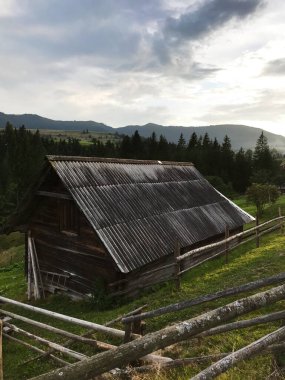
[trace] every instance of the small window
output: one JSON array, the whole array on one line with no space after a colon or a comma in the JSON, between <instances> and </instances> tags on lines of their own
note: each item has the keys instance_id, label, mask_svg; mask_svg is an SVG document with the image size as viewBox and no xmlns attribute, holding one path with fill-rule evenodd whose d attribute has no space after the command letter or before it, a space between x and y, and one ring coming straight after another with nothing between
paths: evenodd
<instances>
[{"instance_id":1,"label":"small window","mask_svg":"<svg viewBox=\"0 0 285 380\"><path fill-rule=\"evenodd\" d=\"M79 232L79 219L78 210L74 202L67 200L64 201L60 203L60 231L74 234L78 234Z\"/></svg>"}]
</instances>

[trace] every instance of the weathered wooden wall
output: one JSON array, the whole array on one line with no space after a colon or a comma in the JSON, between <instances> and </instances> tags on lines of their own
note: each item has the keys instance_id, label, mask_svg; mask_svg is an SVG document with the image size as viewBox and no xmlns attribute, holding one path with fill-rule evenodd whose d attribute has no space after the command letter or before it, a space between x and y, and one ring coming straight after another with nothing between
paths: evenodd
<instances>
[{"instance_id":1,"label":"weathered wooden wall","mask_svg":"<svg viewBox=\"0 0 285 380\"><path fill-rule=\"evenodd\" d=\"M28 227L35 242L40 267L42 274L43 280L47 285L51 283L52 275L48 275L44 272L49 272L63 274L69 276L63 285L63 280L58 280L58 275L53 277L53 283L58 282L58 288L69 288L77 292L85 294L90 293L93 289L97 279L101 278L107 283L117 280L120 276L113 261L98 237L82 213L78 209L78 230L77 235L60 230L60 210L62 202L67 201L63 199L41 195L37 195L37 206L35 208ZM61 194L65 194L63 189L53 182L42 184L41 191L51 191Z\"/></svg>"}]
</instances>

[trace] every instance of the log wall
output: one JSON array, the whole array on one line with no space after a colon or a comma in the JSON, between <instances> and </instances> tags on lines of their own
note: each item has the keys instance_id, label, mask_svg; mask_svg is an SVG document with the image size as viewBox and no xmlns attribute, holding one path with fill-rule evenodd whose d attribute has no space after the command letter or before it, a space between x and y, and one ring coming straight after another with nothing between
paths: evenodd
<instances>
[{"instance_id":1,"label":"log wall","mask_svg":"<svg viewBox=\"0 0 285 380\"><path fill-rule=\"evenodd\" d=\"M62 203L67 200L53 197L37 195L36 207L28 225L28 229L34 239L40 267L44 284L49 290L54 290L58 289L67 290L69 289L82 294L90 293L94 288L97 278L103 279L106 284L110 282L118 280L120 276L112 259L101 242L99 238L82 213L78 209L78 229L77 233L73 233L60 230L60 215ZM57 186L48 184L44 184L43 189L48 191L52 190L64 194L64 190ZM67 278L58 276L56 274L67 276ZM27 261L27 248L26 250L26 263Z\"/></svg>"}]
</instances>

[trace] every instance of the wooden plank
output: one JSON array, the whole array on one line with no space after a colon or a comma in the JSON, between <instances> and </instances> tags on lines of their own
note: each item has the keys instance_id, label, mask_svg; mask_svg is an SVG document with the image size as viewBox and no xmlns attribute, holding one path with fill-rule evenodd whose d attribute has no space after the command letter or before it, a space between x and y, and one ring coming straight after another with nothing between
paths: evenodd
<instances>
[{"instance_id":1,"label":"wooden plank","mask_svg":"<svg viewBox=\"0 0 285 380\"><path fill-rule=\"evenodd\" d=\"M171 362L161 363L158 370L167 370L180 367L184 367L190 365L201 363L208 362L214 359L218 360L227 356L232 353L218 353L216 354L193 357L189 358L175 359ZM112 370L112 376L120 379L125 377L128 379L133 377L129 376L137 377L134 375L151 372L156 372L158 367L151 365L144 365L146 366L134 367L129 367L125 369L118 369ZM269 346L260 353L265 354L271 353L277 350L284 350L285 346L283 342L283 344L274 344ZM107 375L106 380L110 378ZM102 379L105 379L104 375Z\"/></svg>"},{"instance_id":2,"label":"wooden plank","mask_svg":"<svg viewBox=\"0 0 285 380\"><path fill-rule=\"evenodd\" d=\"M192 378L192 380L208 380L212 379L225 372L230 368L237 364L240 361L248 359L254 355L258 354L261 352L273 343L285 338L285 326L280 328L272 333L266 335L254 342L242 348L237 351L230 354L224 358L213 364Z\"/></svg>"},{"instance_id":3,"label":"wooden plank","mask_svg":"<svg viewBox=\"0 0 285 380\"><path fill-rule=\"evenodd\" d=\"M32 293L32 270L31 259L29 247L28 246L27 253L27 267L28 265L27 272L27 277L28 282L27 287L27 293L28 301L32 300L31 299Z\"/></svg>"},{"instance_id":4,"label":"wooden plank","mask_svg":"<svg viewBox=\"0 0 285 380\"><path fill-rule=\"evenodd\" d=\"M54 349L54 350L58 351L78 360L82 360L87 358L87 356L70 349L41 337L26 331L12 324L5 322L4 321L4 325L9 327L9 328L15 332L23 335L29 338L47 346Z\"/></svg>"},{"instance_id":5,"label":"wooden plank","mask_svg":"<svg viewBox=\"0 0 285 380\"><path fill-rule=\"evenodd\" d=\"M259 230L259 216L257 213L256 218L256 247L257 249L260 245Z\"/></svg>"},{"instance_id":6,"label":"wooden plank","mask_svg":"<svg viewBox=\"0 0 285 380\"><path fill-rule=\"evenodd\" d=\"M47 191L40 191L40 190L36 192L36 196L37 195L48 197L59 199L73 200L71 199L73 199L71 195L62 193L51 192Z\"/></svg>"},{"instance_id":7,"label":"wooden plank","mask_svg":"<svg viewBox=\"0 0 285 380\"><path fill-rule=\"evenodd\" d=\"M104 326L96 323L83 320L74 317L66 316L66 315L51 311L30 305L22 303L18 301L13 300L6 297L0 296L0 301L5 303L12 304L21 308L39 313L45 315L61 320L67 321L68 322L95 330L104 333L114 336L124 338L124 331L122 330ZM139 337L138 335L133 337Z\"/></svg>"},{"instance_id":8,"label":"wooden plank","mask_svg":"<svg viewBox=\"0 0 285 380\"><path fill-rule=\"evenodd\" d=\"M35 258L33 253L33 249L31 239L30 233L29 232L28 239L28 248L30 253L32 270L33 274L33 278L34 282L33 281L34 289L34 296L36 300L39 299L40 299L40 294L38 278L36 265Z\"/></svg>"},{"instance_id":9,"label":"wooden plank","mask_svg":"<svg viewBox=\"0 0 285 380\"><path fill-rule=\"evenodd\" d=\"M283 221L280 225L280 234L283 235L284 233L284 223ZM279 217L282 217L282 209L279 205L278 210Z\"/></svg>"},{"instance_id":10,"label":"wooden plank","mask_svg":"<svg viewBox=\"0 0 285 380\"><path fill-rule=\"evenodd\" d=\"M3 332L3 336L7 339L11 340L28 348L36 352L42 354L39 357L31 359L30 360L25 362L25 364L33 360L37 359L41 357L47 357L45 356L51 357L54 361L58 362L61 366L64 365L70 365L70 363L53 355L50 353L48 353L43 350L24 341L14 337L8 334L4 333Z\"/></svg>"},{"instance_id":11,"label":"wooden plank","mask_svg":"<svg viewBox=\"0 0 285 380\"><path fill-rule=\"evenodd\" d=\"M285 317L285 311L278 311L280 312L275 312L270 314L259 316L255 318L245 320L241 320L226 324L215 327L202 333L197 336L202 337L210 336L227 332L229 331L242 329L254 326L261 324L264 324L284 319Z\"/></svg>"},{"instance_id":12,"label":"wooden plank","mask_svg":"<svg viewBox=\"0 0 285 380\"><path fill-rule=\"evenodd\" d=\"M32 237L31 239L32 247L35 259L36 269L37 267L37 273L40 285L42 291L42 295L45 300L45 295L43 283L40 268L37 253L34 239Z\"/></svg>"},{"instance_id":13,"label":"wooden plank","mask_svg":"<svg viewBox=\"0 0 285 380\"><path fill-rule=\"evenodd\" d=\"M0 313L4 315L6 315L12 317L13 319L20 320L26 323L46 330L72 339L79 342L88 344L94 347L97 347L97 343L96 340L91 339L83 337L67 331L48 325L44 323L33 320L5 310L1 309L0 308Z\"/></svg>"}]
</instances>

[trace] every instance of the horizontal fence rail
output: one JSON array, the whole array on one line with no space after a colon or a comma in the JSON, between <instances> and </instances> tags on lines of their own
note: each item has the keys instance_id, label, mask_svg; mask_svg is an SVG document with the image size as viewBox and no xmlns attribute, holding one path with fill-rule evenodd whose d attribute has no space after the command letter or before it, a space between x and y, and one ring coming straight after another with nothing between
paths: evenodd
<instances>
[{"instance_id":1,"label":"horizontal fence rail","mask_svg":"<svg viewBox=\"0 0 285 380\"><path fill-rule=\"evenodd\" d=\"M269 229L264 229L264 227L276 222L283 222L277 224L270 229L271 230L280 228L283 223L285 219L285 216L280 216L264 223L251 228L245 231L239 233L220 241L198 248L189 251L178 257L177 260L180 261L192 256L196 253L200 253L211 249L214 248L225 245L225 243L230 243L238 239L240 239L254 234L254 237L256 237L255 233L257 232L255 231L261 231L266 233L270 232Z\"/></svg>"},{"instance_id":2,"label":"horizontal fence rail","mask_svg":"<svg viewBox=\"0 0 285 380\"><path fill-rule=\"evenodd\" d=\"M199 305L203 303L212 301L230 296L237 295L241 293L250 291L258 289L264 287L285 282L285 272L282 272L277 275L261 279L254 281L235 287L209 294L204 295L193 299L187 300L173 304L153 310L136 315L129 316L122 319L122 323L132 323L139 320L143 320L155 317L173 312L175 312L189 308L193 306Z\"/></svg>"},{"instance_id":3,"label":"horizontal fence rail","mask_svg":"<svg viewBox=\"0 0 285 380\"><path fill-rule=\"evenodd\" d=\"M225 239L189 251L181 255L175 257L176 265L176 277L180 278L181 275L198 266L216 257L224 255L225 257L225 262L228 263L228 254L234 249L242 245L254 240L256 241L256 247L259 247L260 241L260 237L264 235L279 229L282 233L283 231L285 216L280 216L271 220L270 220L244 231L231 236L229 236L229 231L227 226L225 230ZM177 278L175 283L178 283Z\"/></svg>"}]
</instances>

